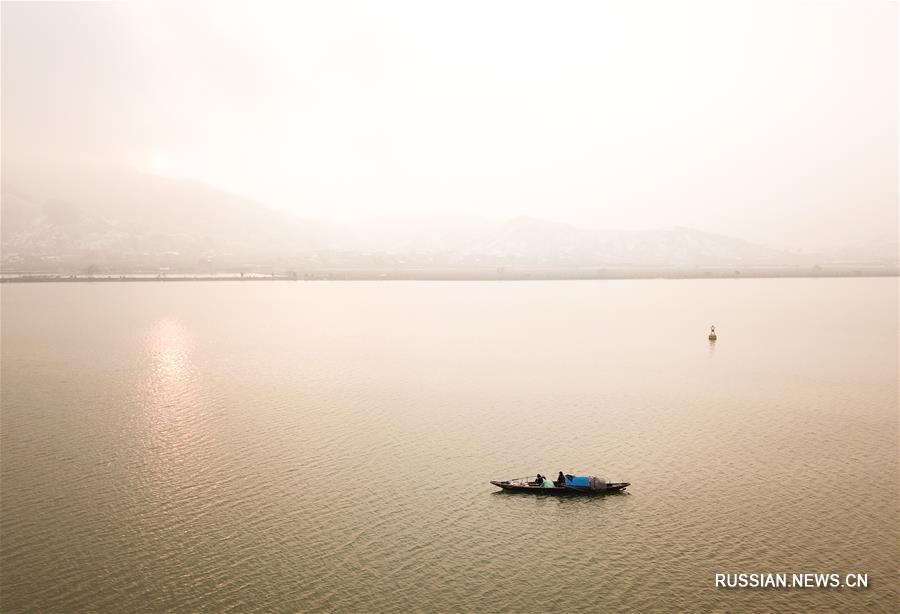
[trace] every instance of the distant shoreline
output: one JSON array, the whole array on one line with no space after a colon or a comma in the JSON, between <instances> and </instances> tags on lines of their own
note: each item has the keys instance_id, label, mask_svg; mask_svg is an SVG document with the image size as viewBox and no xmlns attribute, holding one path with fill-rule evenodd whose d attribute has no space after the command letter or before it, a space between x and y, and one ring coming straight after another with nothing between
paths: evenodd
<instances>
[{"instance_id":1,"label":"distant shoreline","mask_svg":"<svg viewBox=\"0 0 900 614\"><path fill-rule=\"evenodd\" d=\"M449 270L328 270L273 274L245 273L208 275L198 274L116 274L94 275L28 273L8 273L0 277L0 283L74 283L129 282L239 281L244 282L269 281L521 281L588 280L667 279L720 279L898 277L900 272L897 268L875 267L860 269L758 269L745 271L705 269L695 270L612 270L532 269L495 271Z\"/></svg>"}]
</instances>

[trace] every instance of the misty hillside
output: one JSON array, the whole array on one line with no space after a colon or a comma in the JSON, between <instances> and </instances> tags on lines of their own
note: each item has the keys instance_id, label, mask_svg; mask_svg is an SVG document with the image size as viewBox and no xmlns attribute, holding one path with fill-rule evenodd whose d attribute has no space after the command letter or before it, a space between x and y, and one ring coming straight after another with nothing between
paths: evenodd
<instances>
[{"instance_id":1,"label":"misty hillside","mask_svg":"<svg viewBox=\"0 0 900 614\"><path fill-rule=\"evenodd\" d=\"M270 258L312 251L318 247L310 233L299 224L263 205L192 181L171 179L122 169L93 169L78 173L64 172L36 175L4 169L0 215L5 269L18 260L24 263L51 262L79 266L89 261L93 264L111 266L118 264L155 266L167 262L187 265L220 260L236 263L249 259Z\"/></svg>"},{"instance_id":2,"label":"misty hillside","mask_svg":"<svg viewBox=\"0 0 900 614\"><path fill-rule=\"evenodd\" d=\"M531 267L552 268L654 267L659 268L784 266L863 262L896 265L897 243L894 237L816 254L785 252L733 238L686 228L632 231L592 230L530 217L519 217L502 223L461 226L399 222L362 223L338 225L297 220L264 205L192 181L168 178L124 169L95 169L32 173L4 168L0 217L4 271L79 272L88 269L115 272L173 270L204 273L220 271L325 268Z\"/></svg>"},{"instance_id":3,"label":"misty hillside","mask_svg":"<svg viewBox=\"0 0 900 614\"><path fill-rule=\"evenodd\" d=\"M564 224L525 217L521 217L509 221L479 241L467 246L466 253L475 256L541 265L593 266L606 265L676 266L758 264L769 264L785 257L783 252L732 238L685 228L678 228L644 231L587 230Z\"/></svg>"}]
</instances>

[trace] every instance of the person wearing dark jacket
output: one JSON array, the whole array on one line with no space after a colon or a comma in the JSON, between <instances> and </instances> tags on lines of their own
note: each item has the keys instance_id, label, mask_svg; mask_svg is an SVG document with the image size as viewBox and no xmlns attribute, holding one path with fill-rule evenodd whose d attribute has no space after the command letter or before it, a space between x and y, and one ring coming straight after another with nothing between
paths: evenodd
<instances>
[{"instance_id":1,"label":"person wearing dark jacket","mask_svg":"<svg viewBox=\"0 0 900 614\"><path fill-rule=\"evenodd\" d=\"M555 483L557 487L561 487L559 488L565 487L566 483L566 478L562 471L560 471L558 475L557 479Z\"/></svg>"}]
</instances>

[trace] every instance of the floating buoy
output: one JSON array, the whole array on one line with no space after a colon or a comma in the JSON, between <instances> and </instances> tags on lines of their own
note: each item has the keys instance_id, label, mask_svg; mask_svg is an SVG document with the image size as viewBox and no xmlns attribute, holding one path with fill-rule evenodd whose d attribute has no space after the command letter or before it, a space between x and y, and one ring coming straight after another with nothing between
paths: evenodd
<instances>
[{"instance_id":1,"label":"floating buoy","mask_svg":"<svg viewBox=\"0 0 900 614\"><path fill-rule=\"evenodd\" d=\"M709 332L708 339L711 341L715 341L717 338L714 325L712 325L710 329L710 334Z\"/></svg>"}]
</instances>

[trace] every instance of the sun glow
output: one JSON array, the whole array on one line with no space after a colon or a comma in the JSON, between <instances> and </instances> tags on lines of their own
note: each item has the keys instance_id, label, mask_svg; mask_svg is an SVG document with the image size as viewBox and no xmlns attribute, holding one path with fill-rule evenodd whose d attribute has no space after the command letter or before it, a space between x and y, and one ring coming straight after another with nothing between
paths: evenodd
<instances>
[{"instance_id":1,"label":"sun glow","mask_svg":"<svg viewBox=\"0 0 900 614\"><path fill-rule=\"evenodd\" d=\"M152 155L150 160L152 168L157 171L160 172L167 170L169 166L169 159L165 155L158 153Z\"/></svg>"}]
</instances>

